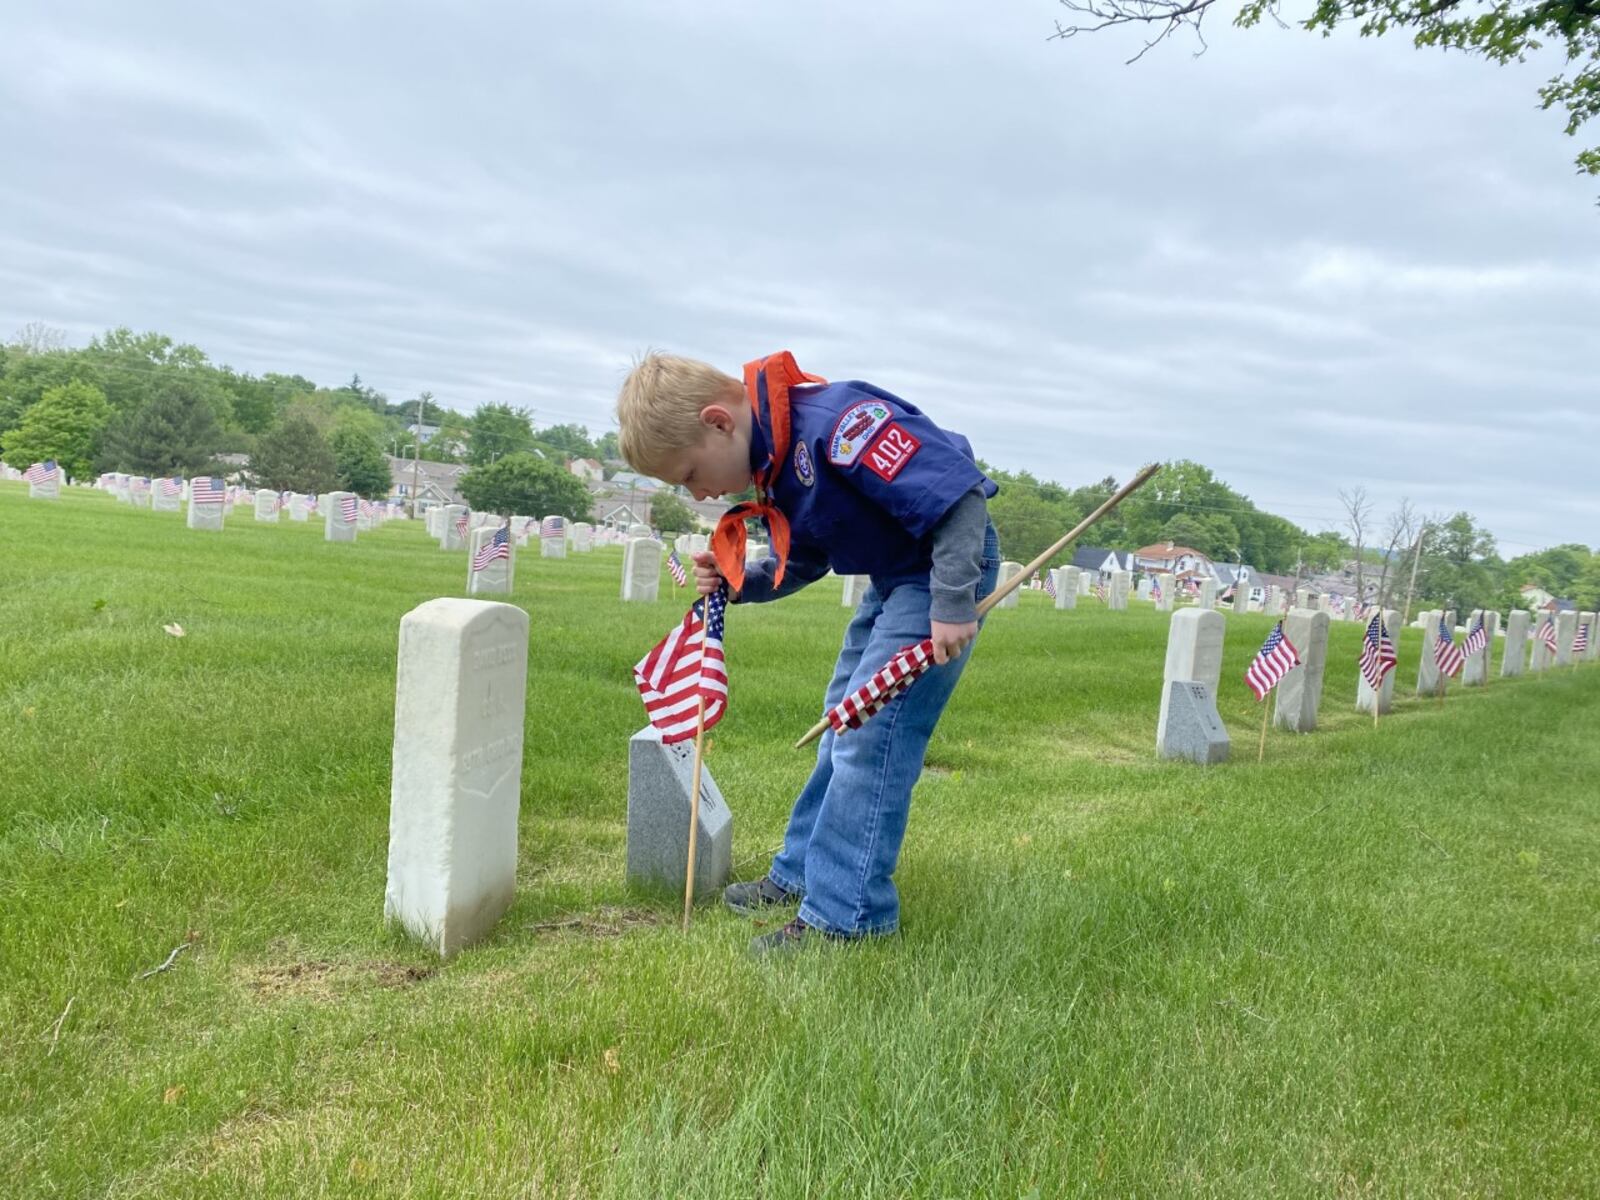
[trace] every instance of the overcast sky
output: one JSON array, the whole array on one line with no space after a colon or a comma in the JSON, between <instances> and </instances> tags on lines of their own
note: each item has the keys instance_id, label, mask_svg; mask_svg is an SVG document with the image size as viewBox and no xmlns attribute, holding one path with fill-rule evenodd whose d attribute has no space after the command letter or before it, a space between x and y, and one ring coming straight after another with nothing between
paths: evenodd
<instances>
[{"instance_id":1,"label":"overcast sky","mask_svg":"<svg viewBox=\"0 0 1600 1200\"><path fill-rule=\"evenodd\" d=\"M1339 522L1338 489L1362 482L1382 505L1407 494L1427 511L1472 510L1511 555L1561 541L1600 543L1600 334L1600 180L1576 178L1559 116L1538 111L1535 88L1559 63L1503 69L1386 40L1216 26L1202 57L1183 39L1124 67L1136 42L1108 35L1067 43L1046 41L1061 10L1050 0L763 3L281 3L249 5L8 0L0 31L0 339L30 320L63 328L75 344L118 323L168 333L241 370L297 372L334 386L355 372L396 400L425 389L458 410L500 400L603 430L631 356L653 345L729 368L779 347L827 377L871 379L968 435L982 458L1075 485L1161 458L1196 457L1260 504L1317 531Z\"/></svg>"}]
</instances>

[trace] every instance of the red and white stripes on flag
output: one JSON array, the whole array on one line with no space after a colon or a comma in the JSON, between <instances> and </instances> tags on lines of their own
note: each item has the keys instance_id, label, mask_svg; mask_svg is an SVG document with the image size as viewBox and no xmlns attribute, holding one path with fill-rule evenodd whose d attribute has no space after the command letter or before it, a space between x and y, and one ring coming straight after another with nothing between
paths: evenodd
<instances>
[{"instance_id":1,"label":"red and white stripes on flag","mask_svg":"<svg viewBox=\"0 0 1600 1200\"><path fill-rule=\"evenodd\" d=\"M1589 624L1585 622L1579 624L1576 631L1573 646L1573 657L1587 653L1589 645Z\"/></svg>"},{"instance_id":2,"label":"red and white stripes on flag","mask_svg":"<svg viewBox=\"0 0 1600 1200\"><path fill-rule=\"evenodd\" d=\"M190 485L190 504L220 504L225 501L226 492L221 480L215 477L203 476L192 479Z\"/></svg>"},{"instance_id":3,"label":"red and white stripes on flag","mask_svg":"<svg viewBox=\"0 0 1600 1200\"><path fill-rule=\"evenodd\" d=\"M1539 639L1548 649L1552 657L1558 653L1558 640L1554 615L1552 613L1540 627L1538 633Z\"/></svg>"},{"instance_id":4,"label":"red and white stripes on flag","mask_svg":"<svg viewBox=\"0 0 1600 1200\"><path fill-rule=\"evenodd\" d=\"M836 733L841 734L847 729L856 729L912 684L916 678L934 664L933 644L930 638L901 649L863 685L827 711L825 717Z\"/></svg>"},{"instance_id":5,"label":"red and white stripes on flag","mask_svg":"<svg viewBox=\"0 0 1600 1200\"><path fill-rule=\"evenodd\" d=\"M1465 659L1462 648L1454 642L1453 634L1441 615L1434 647L1434 658L1436 665L1443 676L1448 677L1453 676L1462 669Z\"/></svg>"},{"instance_id":6,"label":"red and white stripes on flag","mask_svg":"<svg viewBox=\"0 0 1600 1200\"><path fill-rule=\"evenodd\" d=\"M669 744L695 737L702 698L704 702L704 727L709 730L727 710L728 679L723 651L724 611L728 592L722 588L692 605L682 621L634 667L635 679L651 724L661 731L662 741Z\"/></svg>"},{"instance_id":7,"label":"red and white stripes on flag","mask_svg":"<svg viewBox=\"0 0 1600 1200\"><path fill-rule=\"evenodd\" d=\"M182 492L183 481L182 477L161 478L160 489L162 495L167 498L180 496Z\"/></svg>"},{"instance_id":8,"label":"red and white stripes on flag","mask_svg":"<svg viewBox=\"0 0 1600 1200\"><path fill-rule=\"evenodd\" d=\"M360 501L358 497L352 494L346 494L340 498L340 506L339 513L341 521L346 524L355 524L358 518Z\"/></svg>"},{"instance_id":9,"label":"red and white stripes on flag","mask_svg":"<svg viewBox=\"0 0 1600 1200\"><path fill-rule=\"evenodd\" d=\"M1484 618L1481 612L1472 625L1464 642L1464 654L1469 657L1478 653L1486 647L1489 637Z\"/></svg>"},{"instance_id":10,"label":"red and white stripes on flag","mask_svg":"<svg viewBox=\"0 0 1600 1200\"><path fill-rule=\"evenodd\" d=\"M1395 668L1398 660L1394 643L1379 611L1375 613L1368 625L1364 636L1362 653L1359 662L1360 672L1375 693L1381 688L1384 676Z\"/></svg>"},{"instance_id":11,"label":"red and white stripes on flag","mask_svg":"<svg viewBox=\"0 0 1600 1200\"><path fill-rule=\"evenodd\" d=\"M675 548L670 551L667 561L667 566L676 586L681 587L685 586L687 582L687 572Z\"/></svg>"},{"instance_id":12,"label":"red and white stripes on flag","mask_svg":"<svg viewBox=\"0 0 1600 1200\"><path fill-rule=\"evenodd\" d=\"M483 542L473 556L470 568L472 572L481 572L493 561L510 561L510 532L508 523L496 530L493 536Z\"/></svg>"},{"instance_id":13,"label":"red and white stripes on flag","mask_svg":"<svg viewBox=\"0 0 1600 1200\"><path fill-rule=\"evenodd\" d=\"M560 516L546 516L540 524L540 539L564 537L565 527L564 519Z\"/></svg>"},{"instance_id":14,"label":"red and white stripes on flag","mask_svg":"<svg viewBox=\"0 0 1600 1200\"><path fill-rule=\"evenodd\" d=\"M1296 649L1286 635L1281 621L1275 625L1245 673L1245 680L1259 702L1290 670L1302 664Z\"/></svg>"},{"instance_id":15,"label":"red and white stripes on flag","mask_svg":"<svg viewBox=\"0 0 1600 1200\"><path fill-rule=\"evenodd\" d=\"M40 486L56 481L58 477L58 468L54 459L32 464L24 473L24 479L29 485Z\"/></svg>"},{"instance_id":16,"label":"red and white stripes on flag","mask_svg":"<svg viewBox=\"0 0 1600 1200\"><path fill-rule=\"evenodd\" d=\"M455 524L455 528L460 538L465 539L468 537L469 527L468 517L464 514L457 518Z\"/></svg>"}]
</instances>

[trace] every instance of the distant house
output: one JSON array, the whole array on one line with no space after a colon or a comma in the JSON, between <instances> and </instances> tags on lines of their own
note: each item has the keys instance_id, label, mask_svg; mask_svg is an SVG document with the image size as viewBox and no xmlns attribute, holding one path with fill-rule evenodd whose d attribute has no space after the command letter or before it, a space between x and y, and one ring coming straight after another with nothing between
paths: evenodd
<instances>
[{"instance_id":1,"label":"distant house","mask_svg":"<svg viewBox=\"0 0 1600 1200\"><path fill-rule=\"evenodd\" d=\"M465 500L458 490L459 479L469 468L463 464L420 461L385 454L391 476L389 498L409 506L415 501L418 512L441 504L464 504Z\"/></svg>"},{"instance_id":2,"label":"distant house","mask_svg":"<svg viewBox=\"0 0 1600 1200\"><path fill-rule=\"evenodd\" d=\"M1207 555L1191 547L1180 545L1169 541L1143 547L1133 552L1133 559L1139 569L1149 572L1169 572L1179 576L1191 573L1202 576L1210 570L1213 561Z\"/></svg>"},{"instance_id":3,"label":"distant house","mask_svg":"<svg viewBox=\"0 0 1600 1200\"><path fill-rule=\"evenodd\" d=\"M421 443L428 443L439 431L440 426L426 423L411 423L406 426L407 432L414 436Z\"/></svg>"},{"instance_id":4,"label":"distant house","mask_svg":"<svg viewBox=\"0 0 1600 1200\"><path fill-rule=\"evenodd\" d=\"M1133 553L1105 548L1080 546L1075 550L1071 565L1083 571L1106 577L1114 570L1135 570Z\"/></svg>"},{"instance_id":5,"label":"distant house","mask_svg":"<svg viewBox=\"0 0 1600 1200\"><path fill-rule=\"evenodd\" d=\"M662 489L666 486L662 481L630 471L617 472L608 482L613 493L632 492L639 494L648 494Z\"/></svg>"},{"instance_id":6,"label":"distant house","mask_svg":"<svg viewBox=\"0 0 1600 1200\"><path fill-rule=\"evenodd\" d=\"M1524 584L1520 590L1521 604L1531 610L1538 611L1549 611L1547 607L1556 598L1550 593L1536 584Z\"/></svg>"},{"instance_id":7,"label":"distant house","mask_svg":"<svg viewBox=\"0 0 1600 1200\"><path fill-rule=\"evenodd\" d=\"M601 464L592 458L576 458L567 463L567 469L573 474L586 482L601 482L604 478L604 473Z\"/></svg>"},{"instance_id":8,"label":"distant house","mask_svg":"<svg viewBox=\"0 0 1600 1200\"><path fill-rule=\"evenodd\" d=\"M632 525L637 524L650 525L648 504L628 505L597 501L593 511L596 518L596 524L602 527L625 532Z\"/></svg>"}]
</instances>

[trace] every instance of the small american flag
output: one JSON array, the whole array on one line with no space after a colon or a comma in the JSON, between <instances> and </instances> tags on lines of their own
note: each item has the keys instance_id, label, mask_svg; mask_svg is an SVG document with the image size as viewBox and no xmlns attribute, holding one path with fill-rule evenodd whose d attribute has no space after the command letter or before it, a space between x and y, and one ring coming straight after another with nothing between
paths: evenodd
<instances>
[{"instance_id":1,"label":"small american flag","mask_svg":"<svg viewBox=\"0 0 1600 1200\"><path fill-rule=\"evenodd\" d=\"M373 516L375 511L375 507L373 503L367 500L361 499L359 506L360 515L370 520Z\"/></svg>"},{"instance_id":2,"label":"small american flag","mask_svg":"<svg viewBox=\"0 0 1600 1200\"><path fill-rule=\"evenodd\" d=\"M930 638L901 649L861 687L827 711L825 717L836 733L841 734L847 729L857 729L909 686L934 663L933 645Z\"/></svg>"},{"instance_id":3,"label":"small american flag","mask_svg":"<svg viewBox=\"0 0 1600 1200\"><path fill-rule=\"evenodd\" d=\"M546 516L540 524L540 539L563 537L565 532L564 519L559 516Z\"/></svg>"},{"instance_id":4,"label":"small american flag","mask_svg":"<svg viewBox=\"0 0 1600 1200\"><path fill-rule=\"evenodd\" d=\"M1162 590L1159 578L1153 578L1150 594L1152 601L1156 603L1160 603L1162 599Z\"/></svg>"},{"instance_id":5,"label":"small american flag","mask_svg":"<svg viewBox=\"0 0 1600 1200\"><path fill-rule=\"evenodd\" d=\"M1283 624L1280 620L1273 628L1245 673L1245 680L1259 702L1289 671L1301 664L1296 648L1284 633Z\"/></svg>"},{"instance_id":6,"label":"small american flag","mask_svg":"<svg viewBox=\"0 0 1600 1200\"><path fill-rule=\"evenodd\" d=\"M160 482L160 490L162 495L167 498L181 496L183 484L182 477L175 476L168 478L163 478Z\"/></svg>"},{"instance_id":7,"label":"small american flag","mask_svg":"<svg viewBox=\"0 0 1600 1200\"><path fill-rule=\"evenodd\" d=\"M663 742L669 744L695 737L702 698L704 703L704 727L709 730L727 710L728 678L723 650L724 616L727 593L725 586L691 606L684 619L634 667L635 679L651 724L661 731Z\"/></svg>"},{"instance_id":8,"label":"small american flag","mask_svg":"<svg viewBox=\"0 0 1600 1200\"><path fill-rule=\"evenodd\" d=\"M1093 589L1096 596L1101 602L1106 602L1107 598L1106 586L1101 582L1097 581L1094 585Z\"/></svg>"},{"instance_id":9,"label":"small american flag","mask_svg":"<svg viewBox=\"0 0 1600 1200\"><path fill-rule=\"evenodd\" d=\"M1454 676L1463 667L1464 655L1461 647L1454 642L1453 635L1442 616L1440 617L1434 649L1434 660L1440 672L1446 677Z\"/></svg>"},{"instance_id":10,"label":"small american flag","mask_svg":"<svg viewBox=\"0 0 1600 1200\"><path fill-rule=\"evenodd\" d=\"M1589 623L1583 623L1578 626L1575 636L1573 647L1573 656L1587 653L1589 644Z\"/></svg>"},{"instance_id":11,"label":"small american flag","mask_svg":"<svg viewBox=\"0 0 1600 1200\"><path fill-rule=\"evenodd\" d=\"M1488 634L1484 619L1481 612L1469 631L1464 643L1464 654L1469 657L1482 651L1488 643Z\"/></svg>"},{"instance_id":12,"label":"small american flag","mask_svg":"<svg viewBox=\"0 0 1600 1200\"><path fill-rule=\"evenodd\" d=\"M1554 616L1552 613L1540 627L1538 634L1539 639L1548 649L1552 656L1558 652L1558 641Z\"/></svg>"},{"instance_id":13,"label":"small american flag","mask_svg":"<svg viewBox=\"0 0 1600 1200\"><path fill-rule=\"evenodd\" d=\"M359 509L359 499L354 495L348 494L340 498L339 507L339 515L342 522L346 524L355 523L358 517Z\"/></svg>"},{"instance_id":14,"label":"small american flag","mask_svg":"<svg viewBox=\"0 0 1600 1200\"><path fill-rule=\"evenodd\" d=\"M1382 612L1374 614L1366 629L1359 664L1361 673L1373 691L1378 691L1381 687L1384 676L1396 666L1398 660L1395 646L1383 621Z\"/></svg>"},{"instance_id":15,"label":"small american flag","mask_svg":"<svg viewBox=\"0 0 1600 1200\"><path fill-rule=\"evenodd\" d=\"M1052 571L1047 570L1044 574L1043 579L1043 590L1053 599L1057 599L1057 590Z\"/></svg>"},{"instance_id":16,"label":"small american flag","mask_svg":"<svg viewBox=\"0 0 1600 1200\"><path fill-rule=\"evenodd\" d=\"M687 581L687 572L675 548L668 554L667 565L676 586L681 587L685 586Z\"/></svg>"},{"instance_id":17,"label":"small american flag","mask_svg":"<svg viewBox=\"0 0 1600 1200\"><path fill-rule=\"evenodd\" d=\"M466 539L468 535L469 525L467 516L464 514L455 521L455 528L459 537Z\"/></svg>"},{"instance_id":18,"label":"small american flag","mask_svg":"<svg viewBox=\"0 0 1600 1200\"><path fill-rule=\"evenodd\" d=\"M226 493L222 481L215 477L195 477L190 483L190 504L217 504L225 502Z\"/></svg>"},{"instance_id":19,"label":"small american flag","mask_svg":"<svg viewBox=\"0 0 1600 1200\"><path fill-rule=\"evenodd\" d=\"M471 560L471 571L479 572L483 570L491 563L497 561L510 561L510 531L508 526L502 525L492 536L481 544Z\"/></svg>"},{"instance_id":20,"label":"small american flag","mask_svg":"<svg viewBox=\"0 0 1600 1200\"><path fill-rule=\"evenodd\" d=\"M145 477L134 477L130 482L130 491L137 493L144 493L150 491L150 480Z\"/></svg>"},{"instance_id":21,"label":"small american flag","mask_svg":"<svg viewBox=\"0 0 1600 1200\"><path fill-rule=\"evenodd\" d=\"M58 474L58 468L55 460L46 460L31 465L24 474L25 481L30 485L41 486L56 481Z\"/></svg>"}]
</instances>

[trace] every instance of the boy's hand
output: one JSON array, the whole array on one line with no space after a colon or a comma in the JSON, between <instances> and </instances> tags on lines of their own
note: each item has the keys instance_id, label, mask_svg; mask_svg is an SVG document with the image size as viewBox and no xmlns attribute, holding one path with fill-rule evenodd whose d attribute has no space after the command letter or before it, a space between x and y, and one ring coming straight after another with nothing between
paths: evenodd
<instances>
[{"instance_id":1,"label":"boy's hand","mask_svg":"<svg viewBox=\"0 0 1600 1200\"><path fill-rule=\"evenodd\" d=\"M723 577L717 567L714 554L708 551L693 554L694 573L698 594L704 597L713 593L723 584Z\"/></svg>"},{"instance_id":2,"label":"boy's hand","mask_svg":"<svg viewBox=\"0 0 1600 1200\"><path fill-rule=\"evenodd\" d=\"M936 665L943 665L949 661L960 656L964 650L975 638L978 631L977 621L955 624L931 621L931 634Z\"/></svg>"}]
</instances>

